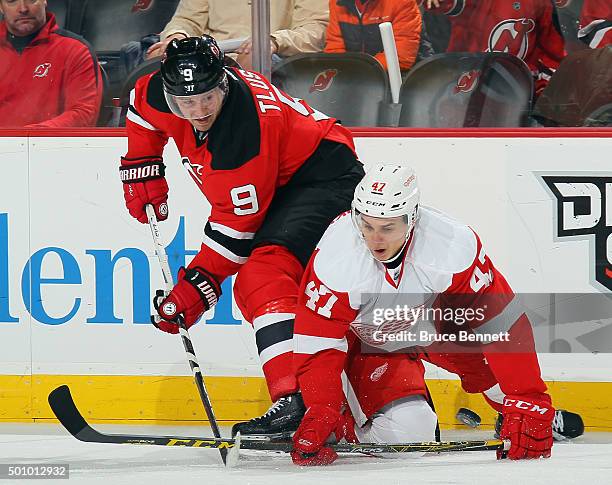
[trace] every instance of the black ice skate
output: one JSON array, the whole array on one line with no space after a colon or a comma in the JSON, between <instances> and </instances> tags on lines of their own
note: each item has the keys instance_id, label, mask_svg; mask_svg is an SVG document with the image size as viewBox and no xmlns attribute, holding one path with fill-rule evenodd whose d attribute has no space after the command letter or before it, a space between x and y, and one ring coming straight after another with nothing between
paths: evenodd
<instances>
[{"instance_id":1,"label":"black ice skate","mask_svg":"<svg viewBox=\"0 0 612 485\"><path fill-rule=\"evenodd\" d=\"M302 398L301 393L296 393L281 398L272 405L264 415L254 418L249 421L235 424L232 428L232 437L240 432L242 436L263 436L275 439L289 439L297 429L305 413L305 407Z\"/></svg>"},{"instance_id":2,"label":"black ice skate","mask_svg":"<svg viewBox=\"0 0 612 485\"><path fill-rule=\"evenodd\" d=\"M581 415L564 410L558 409L555 413L552 426L553 430L553 439L556 441L562 441L575 438L581 436L584 432L584 424ZM503 416L499 413L495 423L495 437L499 439L499 435L503 421Z\"/></svg>"}]
</instances>

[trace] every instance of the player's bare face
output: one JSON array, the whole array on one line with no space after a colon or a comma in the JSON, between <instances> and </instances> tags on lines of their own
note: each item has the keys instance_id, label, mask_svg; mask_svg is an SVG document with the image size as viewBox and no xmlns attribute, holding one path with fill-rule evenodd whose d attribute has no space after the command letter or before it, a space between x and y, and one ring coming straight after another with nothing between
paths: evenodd
<instances>
[{"instance_id":1,"label":"player's bare face","mask_svg":"<svg viewBox=\"0 0 612 485\"><path fill-rule=\"evenodd\" d=\"M219 114L223 104L223 91L216 88L208 92L198 95L186 97L177 97L176 101L179 108L184 117L199 131L208 131L212 126Z\"/></svg>"},{"instance_id":2,"label":"player's bare face","mask_svg":"<svg viewBox=\"0 0 612 485\"><path fill-rule=\"evenodd\" d=\"M0 0L0 11L3 13L8 31L12 34L18 37L24 37L32 34L41 29L46 22L46 8L47 4L46 0Z\"/></svg>"},{"instance_id":3,"label":"player's bare face","mask_svg":"<svg viewBox=\"0 0 612 485\"><path fill-rule=\"evenodd\" d=\"M380 261L385 261L394 257L402 248L406 239L408 227L404 217L400 216L392 218L379 218L363 215L360 215L359 226L367 246L374 258Z\"/></svg>"}]
</instances>

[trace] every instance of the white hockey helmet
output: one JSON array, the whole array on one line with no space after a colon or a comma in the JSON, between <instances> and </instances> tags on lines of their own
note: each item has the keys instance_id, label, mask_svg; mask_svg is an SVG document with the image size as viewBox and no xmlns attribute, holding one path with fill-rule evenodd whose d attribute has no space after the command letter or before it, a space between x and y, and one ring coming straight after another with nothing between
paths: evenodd
<instances>
[{"instance_id":1,"label":"white hockey helmet","mask_svg":"<svg viewBox=\"0 0 612 485\"><path fill-rule=\"evenodd\" d=\"M352 215L354 223L359 231L359 218L360 214L381 218L390 218L404 215L408 225L407 236L409 236L416 222L418 215L418 207L420 196L417 180L413 168L397 164L389 164L381 163L373 166L366 174L356 187L352 204Z\"/></svg>"}]
</instances>

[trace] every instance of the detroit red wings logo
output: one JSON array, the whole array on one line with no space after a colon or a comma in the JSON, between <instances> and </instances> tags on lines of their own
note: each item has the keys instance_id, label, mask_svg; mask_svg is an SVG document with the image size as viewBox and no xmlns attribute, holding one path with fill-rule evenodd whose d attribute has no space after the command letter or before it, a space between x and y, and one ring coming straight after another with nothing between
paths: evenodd
<instances>
[{"instance_id":1,"label":"detroit red wings logo","mask_svg":"<svg viewBox=\"0 0 612 485\"><path fill-rule=\"evenodd\" d=\"M33 77L37 77L42 78L47 76L51 67L51 63L45 63L38 65L35 69L33 73Z\"/></svg>"},{"instance_id":2,"label":"detroit red wings logo","mask_svg":"<svg viewBox=\"0 0 612 485\"><path fill-rule=\"evenodd\" d=\"M137 0L135 4L132 6L131 13L142 12L148 10L153 6L154 0Z\"/></svg>"},{"instance_id":3,"label":"detroit red wings logo","mask_svg":"<svg viewBox=\"0 0 612 485\"><path fill-rule=\"evenodd\" d=\"M308 92L321 91L319 92L325 91L331 87L334 78L339 72L335 69L328 69L321 72L316 75L312 85L311 85Z\"/></svg>"},{"instance_id":4,"label":"detroit red wings logo","mask_svg":"<svg viewBox=\"0 0 612 485\"><path fill-rule=\"evenodd\" d=\"M535 29L535 22L533 19L523 18L521 19L509 19L498 23L491 31L488 42L487 52L503 52L512 54L524 60L529 50L529 33Z\"/></svg>"},{"instance_id":5,"label":"detroit red wings logo","mask_svg":"<svg viewBox=\"0 0 612 485\"><path fill-rule=\"evenodd\" d=\"M471 70L463 73L458 79L456 85L453 89L453 94L464 93L468 93L474 90L478 83L479 78L481 73L479 70Z\"/></svg>"}]
</instances>

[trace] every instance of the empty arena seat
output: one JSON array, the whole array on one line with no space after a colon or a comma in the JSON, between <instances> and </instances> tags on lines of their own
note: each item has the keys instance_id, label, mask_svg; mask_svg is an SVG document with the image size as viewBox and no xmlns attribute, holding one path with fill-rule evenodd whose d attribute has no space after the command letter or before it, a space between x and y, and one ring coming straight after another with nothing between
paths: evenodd
<instances>
[{"instance_id":1,"label":"empty arena seat","mask_svg":"<svg viewBox=\"0 0 612 485\"><path fill-rule=\"evenodd\" d=\"M161 32L176 10L178 0L85 0L81 30L81 35L89 41L97 52L102 54L114 52L118 52L123 44L133 40L139 40L145 35Z\"/></svg>"},{"instance_id":2,"label":"empty arena seat","mask_svg":"<svg viewBox=\"0 0 612 485\"><path fill-rule=\"evenodd\" d=\"M312 107L328 115L339 119L346 126L378 126L380 104L389 102L389 90L387 74L380 64L372 57L364 54L356 53L333 54L315 53L297 55L286 59L277 65L272 72L272 83L290 95L304 100Z\"/></svg>"},{"instance_id":3,"label":"empty arena seat","mask_svg":"<svg viewBox=\"0 0 612 485\"><path fill-rule=\"evenodd\" d=\"M103 96L97 123L97 126L104 127L109 126L113 115L112 96L109 87L109 78L104 66L100 65L101 79L103 86Z\"/></svg>"},{"instance_id":4,"label":"empty arena seat","mask_svg":"<svg viewBox=\"0 0 612 485\"><path fill-rule=\"evenodd\" d=\"M114 113L112 125L115 126L125 126L125 119L130 99L130 93L134 88L137 81L140 77L158 70L160 66L161 57L157 57L146 61L135 68L127 77L123 83L119 93L119 102Z\"/></svg>"},{"instance_id":5,"label":"empty arena seat","mask_svg":"<svg viewBox=\"0 0 612 485\"><path fill-rule=\"evenodd\" d=\"M70 30L69 22L70 8L70 0L48 0L47 5L47 11L52 13L55 15L57 24L60 28Z\"/></svg>"},{"instance_id":6,"label":"empty arena seat","mask_svg":"<svg viewBox=\"0 0 612 485\"><path fill-rule=\"evenodd\" d=\"M447 53L437 55L420 62L411 69L402 85L399 101L402 107L399 125L406 127L512 127L527 126L534 87L532 75L527 65L517 57L503 53Z\"/></svg>"},{"instance_id":7,"label":"empty arena seat","mask_svg":"<svg viewBox=\"0 0 612 485\"><path fill-rule=\"evenodd\" d=\"M541 94L534 109L533 117L544 126L612 126L612 45L597 49L588 49L570 54L563 60L547 86Z\"/></svg>"}]
</instances>

